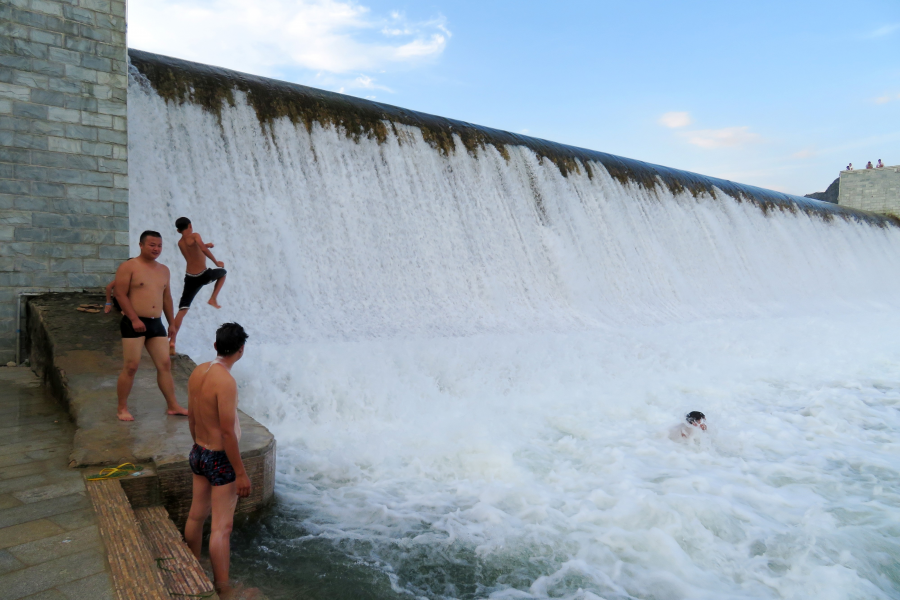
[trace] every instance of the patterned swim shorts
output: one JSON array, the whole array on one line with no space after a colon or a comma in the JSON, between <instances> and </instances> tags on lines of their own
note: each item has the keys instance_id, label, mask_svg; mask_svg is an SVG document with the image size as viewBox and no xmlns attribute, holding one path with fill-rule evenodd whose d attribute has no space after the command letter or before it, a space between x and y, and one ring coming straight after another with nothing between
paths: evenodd
<instances>
[{"instance_id":1,"label":"patterned swim shorts","mask_svg":"<svg viewBox=\"0 0 900 600\"><path fill-rule=\"evenodd\" d=\"M225 451L218 451L210 450L194 444L189 456L190 468L194 474L206 477L212 486L228 485L236 480L236 475Z\"/></svg>"}]
</instances>

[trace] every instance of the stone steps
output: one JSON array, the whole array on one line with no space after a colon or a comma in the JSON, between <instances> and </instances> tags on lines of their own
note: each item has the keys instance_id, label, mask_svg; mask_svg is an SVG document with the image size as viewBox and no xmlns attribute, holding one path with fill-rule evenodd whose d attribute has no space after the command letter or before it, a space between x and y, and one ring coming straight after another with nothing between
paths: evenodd
<instances>
[{"instance_id":1,"label":"stone steps","mask_svg":"<svg viewBox=\"0 0 900 600\"><path fill-rule=\"evenodd\" d=\"M118 479L86 481L87 489L99 519L100 534L107 548L115 589L119 600L169 600L173 597L190 597L218 599L206 574L186 545L163 507L147 507L133 510Z\"/></svg>"}]
</instances>

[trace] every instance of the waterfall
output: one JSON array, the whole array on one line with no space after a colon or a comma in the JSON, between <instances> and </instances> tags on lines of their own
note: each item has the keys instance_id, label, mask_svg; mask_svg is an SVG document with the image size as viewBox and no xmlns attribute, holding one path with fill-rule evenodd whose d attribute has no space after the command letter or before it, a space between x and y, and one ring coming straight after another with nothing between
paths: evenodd
<instances>
[{"instance_id":1,"label":"waterfall","mask_svg":"<svg viewBox=\"0 0 900 600\"><path fill-rule=\"evenodd\" d=\"M251 333L245 358L237 366L242 407L272 429L279 443L277 488L281 513L297 530L245 547L245 560L267 565L296 587L291 548L326 541L337 554L384 579L384 594L477 598L780 598L784 597L887 598L900 593L896 519L900 486L895 441L900 430L900 346L894 305L900 229L890 220L804 199L339 96L133 51L128 101L131 245L145 228L164 232L162 262L170 266L176 303L185 265L176 248L175 218L187 215L229 271L218 312L207 305L201 290L179 336L180 349L208 361L217 324L236 319ZM694 409L708 413L711 431L684 445L669 440L666 429Z\"/></svg>"}]
</instances>

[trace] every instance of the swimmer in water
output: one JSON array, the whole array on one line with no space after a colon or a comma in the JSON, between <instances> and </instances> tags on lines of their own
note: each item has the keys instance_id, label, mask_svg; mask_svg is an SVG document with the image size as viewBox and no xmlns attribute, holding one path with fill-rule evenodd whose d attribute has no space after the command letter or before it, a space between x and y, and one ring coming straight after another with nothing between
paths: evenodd
<instances>
[{"instance_id":1,"label":"swimmer in water","mask_svg":"<svg viewBox=\"0 0 900 600\"><path fill-rule=\"evenodd\" d=\"M696 411L692 411L685 416L686 423L682 423L672 428L669 433L669 437L674 441L680 441L692 438L696 433L698 429L704 431L708 430L705 420L705 416L702 412Z\"/></svg>"}]
</instances>

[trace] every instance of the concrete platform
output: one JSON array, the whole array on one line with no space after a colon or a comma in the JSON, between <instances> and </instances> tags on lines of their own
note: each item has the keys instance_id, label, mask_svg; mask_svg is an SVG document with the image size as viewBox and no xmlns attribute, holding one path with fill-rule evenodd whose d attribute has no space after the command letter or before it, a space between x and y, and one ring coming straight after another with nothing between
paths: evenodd
<instances>
[{"instance_id":1,"label":"concrete platform","mask_svg":"<svg viewBox=\"0 0 900 600\"><path fill-rule=\"evenodd\" d=\"M69 460L70 467L107 466L130 462L147 466L143 476L122 481L133 508L163 504L177 524L184 524L190 503L191 477L187 460L192 443L186 417L167 415L165 403L156 383L156 371L145 350L128 405L136 420L128 423L116 419L116 382L122 364L119 328L120 314L92 314L76 311L79 304L104 303L103 295L70 293L33 297L28 302L28 333L31 365L57 397L66 402L77 428ZM253 484L253 494L239 502L237 512L252 512L270 501L274 494L275 440L270 431L241 411L242 440L241 446L244 463ZM195 365L188 356L179 355L172 361L178 402L187 407L187 380Z\"/></svg>"},{"instance_id":2,"label":"concrete platform","mask_svg":"<svg viewBox=\"0 0 900 600\"><path fill-rule=\"evenodd\" d=\"M0 369L0 518L0 598L11 600L28 597L49 600L111 600L115 598L107 558L107 551L98 533L98 519L87 496L82 472L67 467L74 429L64 410L40 384L40 380L28 368L4 368Z\"/></svg>"}]
</instances>

